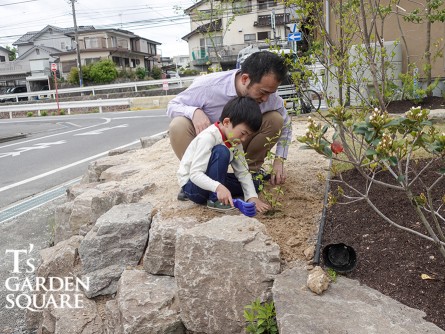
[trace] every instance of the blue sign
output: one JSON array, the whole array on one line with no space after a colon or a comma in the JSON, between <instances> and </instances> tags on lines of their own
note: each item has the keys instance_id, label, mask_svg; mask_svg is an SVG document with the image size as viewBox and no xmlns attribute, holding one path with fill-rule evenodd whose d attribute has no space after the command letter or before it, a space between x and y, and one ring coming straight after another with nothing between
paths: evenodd
<instances>
[{"instance_id":1,"label":"blue sign","mask_svg":"<svg viewBox=\"0 0 445 334\"><path fill-rule=\"evenodd\" d=\"M302 39L302 33L300 32L294 32L296 33L292 33L288 34L288 41L292 41L296 42L297 41L301 41Z\"/></svg>"}]
</instances>

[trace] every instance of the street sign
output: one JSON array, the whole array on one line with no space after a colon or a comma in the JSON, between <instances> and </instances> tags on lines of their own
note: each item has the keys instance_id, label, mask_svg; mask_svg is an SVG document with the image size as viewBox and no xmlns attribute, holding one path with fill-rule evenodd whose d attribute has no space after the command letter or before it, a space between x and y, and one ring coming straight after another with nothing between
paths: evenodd
<instances>
[{"instance_id":1,"label":"street sign","mask_svg":"<svg viewBox=\"0 0 445 334\"><path fill-rule=\"evenodd\" d=\"M294 32L296 33L292 33L288 34L288 41L294 42L299 41L303 40L302 39L302 33L300 32Z\"/></svg>"},{"instance_id":2,"label":"street sign","mask_svg":"<svg viewBox=\"0 0 445 334\"><path fill-rule=\"evenodd\" d=\"M53 72L57 71L57 63L51 63L51 71L55 71Z\"/></svg>"},{"instance_id":3,"label":"street sign","mask_svg":"<svg viewBox=\"0 0 445 334\"><path fill-rule=\"evenodd\" d=\"M163 81L163 90L167 91L169 88L168 81Z\"/></svg>"},{"instance_id":4,"label":"street sign","mask_svg":"<svg viewBox=\"0 0 445 334\"><path fill-rule=\"evenodd\" d=\"M295 23L289 23L291 24L287 24L287 26L290 30L291 33L293 33L297 32L297 24Z\"/></svg>"}]
</instances>

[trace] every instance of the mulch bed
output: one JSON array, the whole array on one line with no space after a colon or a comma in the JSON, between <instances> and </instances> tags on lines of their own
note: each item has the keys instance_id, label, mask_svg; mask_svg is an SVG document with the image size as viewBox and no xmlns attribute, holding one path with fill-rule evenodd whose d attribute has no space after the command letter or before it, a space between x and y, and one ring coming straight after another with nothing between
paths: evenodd
<instances>
[{"instance_id":1,"label":"mulch bed","mask_svg":"<svg viewBox=\"0 0 445 334\"><path fill-rule=\"evenodd\" d=\"M434 244L420 237L391 226L381 218L363 201L360 201L346 205L335 204L328 209L323 236L323 246L333 243L344 243L354 248L357 254L357 265L355 269L345 275L381 292L410 307L422 310L426 313L425 319L445 330L445 260L439 252ZM395 223L415 229L421 233L426 234L425 230L417 217L412 206L403 193L379 186L374 186L369 197L377 201L379 209L387 214ZM343 178L359 189L363 189L364 181L354 169L343 173ZM423 177L423 182L429 184L436 179L438 166L445 167L445 160L436 165ZM441 199L444 194L445 180L436 187L436 198ZM391 176L386 173L381 175L381 180L391 181ZM331 182L331 189L334 193L337 188L338 183ZM432 279L422 279L421 274L428 274ZM445 209L441 208L441 215L445 217ZM419 162L418 168L424 163Z\"/></svg>"},{"instance_id":2,"label":"mulch bed","mask_svg":"<svg viewBox=\"0 0 445 334\"><path fill-rule=\"evenodd\" d=\"M438 97L432 96L434 97L427 97L420 103L416 105L412 102L408 100L396 101L391 102L387 108L388 113L404 113L412 107L421 106L422 108L433 109L445 109L445 103L444 98Z\"/></svg>"}]
</instances>

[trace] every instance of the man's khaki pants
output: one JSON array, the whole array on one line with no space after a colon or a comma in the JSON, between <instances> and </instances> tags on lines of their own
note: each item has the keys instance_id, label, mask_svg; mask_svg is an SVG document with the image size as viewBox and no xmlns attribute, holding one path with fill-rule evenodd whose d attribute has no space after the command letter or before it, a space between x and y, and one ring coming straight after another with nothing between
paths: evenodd
<instances>
[{"instance_id":1,"label":"man's khaki pants","mask_svg":"<svg viewBox=\"0 0 445 334\"><path fill-rule=\"evenodd\" d=\"M243 143L243 147L246 154L246 159L248 163L250 172L251 171L257 172L264 162L267 152L275 145L279 138L280 132L283 126L283 117L276 111L271 111L263 114L263 119L261 129L251 136ZM188 146L196 136L196 133L192 121L185 117L180 116L172 119L169 128L169 132L170 142L176 156L181 160Z\"/></svg>"}]
</instances>

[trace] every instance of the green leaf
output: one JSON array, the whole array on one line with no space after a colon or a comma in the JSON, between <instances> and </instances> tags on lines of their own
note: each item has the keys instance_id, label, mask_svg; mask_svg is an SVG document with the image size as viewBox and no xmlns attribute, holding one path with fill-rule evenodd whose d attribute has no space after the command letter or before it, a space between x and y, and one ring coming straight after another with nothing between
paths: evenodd
<instances>
[{"instance_id":1,"label":"green leaf","mask_svg":"<svg viewBox=\"0 0 445 334\"><path fill-rule=\"evenodd\" d=\"M324 146L323 148L323 152L326 156L331 157L332 157L332 151L328 146Z\"/></svg>"},{"instance_id":2,"label":"green leaf","mask_svg":"<svg viewBox=\"0 0 445 334\"><path fill-rule=\"evenodd\" d=\"M406 181L405 180L405 176L403 175L399 175L397 179L399 183Z\"/></svg>"},{"instance_id":3,"label":"green leaf","mask_svg":"<svg viewBox=\"0 0 445 334\"><path fill-rule=\"evenodd\" d=\"M440 174L445 174L445 166L444 168L440 168L439 171Z\"/></svg>"},{"instance_id":4,"label":"green leaf","mask_svg":"<svg viewBox=\"0 0 445 334\"><path fill-rule=\"evenodd\" d=\"M372 148L368 148L365 153L366 156L368 157L372 157L378 153L373 149Z\"/></svg>"},{"instance_id":5,"label":"green leaf","mask_svg":"<svg viewBox=\"0 0 445 334\"><path fill-rule=\"evenodd\" d=\"M392 166L398 165L397 164L398 161L397 158L393 156L389 158L389 161L391 165Z\"/></svg>"},{"instance_id":6,"label":"green leaf","mask_svg":"<svg viewBox=\"0 0 445 334\"><path fill-rule=\"evenodd\" d=\"M394 126L398 126L403 123L406 119L405 117L399 117L401 118L397 118L393 119L389 122L382 127L385 128L386 128Z\"/></svg>"},{"instance_id":7,"label":"green leaf","mask_svg":"<svg viewBox=\"0 0 445 334\"><path fill-rule=\"evenodd\" d=\"M329 127L328 125L324 125L322 129L322 134L324 135L327 131Z\"/></svg>"}]
</instances>

